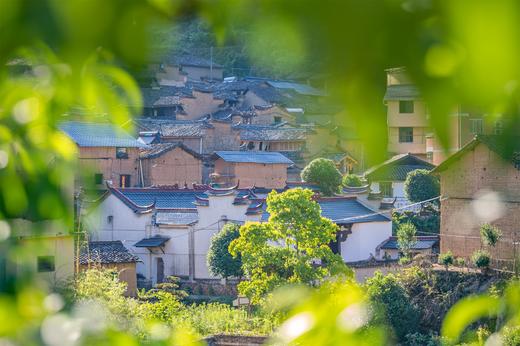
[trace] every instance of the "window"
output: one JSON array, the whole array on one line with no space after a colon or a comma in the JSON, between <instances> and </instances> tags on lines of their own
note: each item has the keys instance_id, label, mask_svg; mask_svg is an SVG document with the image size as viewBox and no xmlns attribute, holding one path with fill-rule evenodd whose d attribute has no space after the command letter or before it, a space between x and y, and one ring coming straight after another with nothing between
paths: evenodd
<instances>
[{"instance_id":1,"label":"window","mask_svg":"<svg viewBox=\"0 0 520 346\"><path fill-rule=\"evenodd\" d=\"M128 159L128 152L126 147L117 147L116 150L116 158L119 159Z\"/></svg>"},{"instance_id":2,"label":"window","mask_svg":"<svg viewBox=\"0 0 520 346\"><path fill-rule=\"evenodd\" d=\"M503 122L500 120L496 120L494 126L494 133L495 135L499 135L503 133Z\"/></svg>"},{"instance_id":3,"label":"window","mask_svg":"<svg viewBox=\"0 0 520 346\"><path fill-rule=\"evenodd\" d=\"M103 174L101 173L98 173L94 174L94 181L96 185L104 184L103 183Z\"/></svg>"},{"instance_id":4,"label":"window","mask_svg":"<svg viewBox=\"0 0 520 346\"><path fill-rule=\"evenodd\" d=\"M40 272L54 272L55 270L55 257L53 256L38 256L37 259L37 271Z\"/></svg>"},{"instance_id":5,"label":"window","mask_svg":"<svg viewBox=\"0 0 520 346\"><path fill-rule=\"evenodd\" d=\"M124 174L125 175L120 175L120 187L130 187L131 177L130 175Z\"/></svg>"},{"instance_id":6,"label":"window","mask_svg":"<svg viewBox=\"0 0 520 346\"><path fill-rule=\"evenodd\" d=\"M401 100L403 101L399 101L399 113L403 114L403 113L407 114L412 113L414 113L414 102L412 99L411 101L407 100Z\"/></svg>"},{"instance_id":7,"label":"window","mask_svg":"<svg viewBox=\"0 0 520 346\"><path fill-rule=\"evenodd\" d=\"M413 143L413 128L411 127L400 127L399 130L399 143Z\"/></svg>"},{"instance_id":8,"label":"window","mask_svg":"<svg viewBox=\"0 0 520 346\"><path fill-rule=\"evenodd\" d=\"M278 116L274 116L274 124L280 124L282 121L282 117Z\"/></svg>"},{"instance_id":9,"label":"window","mask_svg":"<svg viewBox=\"0 0 520 346\"><path fill-rule=\"evenodd\" d=\"M481 134L483 129L483 120L481 119L470 119L471 127L471 133L477 135L477 134Z\"/></svg>"},{"instance_id":10,"label":"window","mask_svg":"<svg viewBox=\"0 0 520 346\"><path fill-rule=\"evenodd\" d=\"M381 194L382 192L383 197L393 197L393 193L392 184L391 182L381 182L379 183L380 189Z\"/></svg>"},{"instance_id":11,"label":"window","mask_svg":"<svg viewBox=\"0 0 520 346\"><path fill-rule=\"evenodd\" d=\"M426 154L426 156L427 160L431 162L433 159L433 153L432 151L428 151Z\"/></svg>"}]
</instances>

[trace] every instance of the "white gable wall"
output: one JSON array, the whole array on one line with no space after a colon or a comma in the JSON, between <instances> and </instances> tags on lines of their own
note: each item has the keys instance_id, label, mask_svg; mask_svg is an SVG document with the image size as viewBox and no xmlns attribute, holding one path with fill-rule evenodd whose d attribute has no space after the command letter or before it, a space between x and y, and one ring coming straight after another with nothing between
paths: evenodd
<instances>
[{"instance_id":1,"label":"white gable wall","mask_svg":"<svg viewBox=\"0 0 520 346\"><path fill-rule=\"evenodd\" d=\"M371 254L375 256L376 254L376 247L392 235L392 225L391 221L386 221L382 222L377 222L357 223L352 225L352 233L348 235L346 241L341 243L341 256L345 262L349 262L360 261L369 259Z\"/></svg>"}]
</instances>

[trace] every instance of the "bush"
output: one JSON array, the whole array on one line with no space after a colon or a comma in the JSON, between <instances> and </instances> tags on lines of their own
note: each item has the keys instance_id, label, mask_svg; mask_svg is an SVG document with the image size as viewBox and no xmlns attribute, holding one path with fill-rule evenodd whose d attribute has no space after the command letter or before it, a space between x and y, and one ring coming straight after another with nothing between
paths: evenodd
<instances>
[{"instance_id":1,"label":"bush","mask_svg":"<svg viewBox=\"0 0 520 346\"><path fill-rule=\"evenodd\" d=\"M341 174L332 160L322 158L318 158L310 162L303 170L301 174L302 181L316 184L324 195L332 195L338 191L342 183L342 176Z\"/></svg>"},{"instance_id":2,"label":"bush","mask_svg":"<svg viewBox=\"0 0 520 346\"><path fill-rule=\"evenodd\" d=\"M348 174L343 177L343 181L342 182L344 186L353 187L359 187L363 186L363 183L360 177L354 174Z\"/></svg>"},{"instance_id":3,"label":"bush","mask_svg":"<svg viewBox=\"0 0 520 346\"><path fill-rule=\"evenodd\" d=\"M488 252L483 250L478 250L473 253L472 257L472 261L474 265L478 268L488 268L490 264L490 256Z\"/></svg>"},{"instance_id":4,"label":"bush","mask_svg":"<svg viewBox=\"0 0 520 346\"><path fill-rule=\"evenodd\" d=\"M465 259L462 257L459 257L455 258L455 265L458 267L465 267L466 263Z\"/></svg>"},{"instance_id":5,"label":"bush","mask_svg":"<svg viewBox=\"0 0 520 346\"><path fill-rule=\"evenodd\" d=\"M365 287L370 300L375 309L375 320L383 320L389 323L395 335L400 342L405 341L406 335L411 333L415 333L418 331L420 315L416 307L410 303L410 298L398 280L398 277L392 274L384 276L378 271L374 276L366 281Z\"/></svg>"},{"instance_id":6,"label":"bush","mask_svg":"<svg viewBox=\"0 0 520 346\"><path fill-rule=\"evenodd\" d=\"M498 228L487 223L486 223L481 226L480 231L481 239L482 241L485 245L494 247L495 246L502 235L502 232Z\"/></svg>"},{"instance_id":7,"label":"bush","mask_svg":"<svg viewBox=\"0 0 520 346\"><path fill-rule=\"evenodd\" d=\"M408 173L407 177L405 181L405 193L408 199L412 202L419 202L430 199L436 197L440 195L440 184L439 179L435 176L430 174L429 170L423 169L419 169Z\"/></svg>"},{"instance_id":8,"label":"bush","mask_svg":"<svg viewBox=\"0 0 520 346\"><path fill-rule=\"evenodd\" d=\"M223 278L236 277L243 277L241 256L239 253L235 258L230 254L228 249L231 242L240 236L240 231L239 233L240 226L233 223L229 223L224 225L221 231L217 233L211 238L211 242L207 256L207 261L210 272L216 276L222 276Z\"/></svg>"},{"instance_id":9,"label":"bush","mask_svg":"<svg viewBox=\"0 0 520 346\"><path fill-rule=\"evenodd\" d=\"M451 251L449 251L445 253L439 255L438 262L438 263L443 265L447 268L446 269L450 266L454 264L454 257Z\"/></svg>"},{"instance_id":10,"label":"bush","mask_svg":"<svg viewBox=\"0 0 520 346\"><path fill-rule=\"evenodd\" d=\"M403 212L392 212L392 219L393 231L396 235L397 230L401 224L410 223L414 224L419 234L422 232L433 233L439 233L440 225L440 215L438 211L433 211L427 215L421 215L421 214L409 211Z\"/></svg>"},{"instance_id":11,"label":"bush","mask_svg":"<svg viewBox=\"0 0 520 346\"><path fill-rule=\"evenodd\" d=\"M520 345L520 326L514 326L510 327L505 327L503 331L502 332L501 337L502 345L505 346L516 346Z\"/></svg>"}]
</instances>

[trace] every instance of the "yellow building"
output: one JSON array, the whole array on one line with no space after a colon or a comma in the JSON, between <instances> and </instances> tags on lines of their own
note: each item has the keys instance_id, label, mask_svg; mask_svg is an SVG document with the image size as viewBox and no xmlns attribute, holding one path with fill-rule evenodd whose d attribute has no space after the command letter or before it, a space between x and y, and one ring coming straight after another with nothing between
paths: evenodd
<instances>
[{"instance_id":1,"label":"yellow building","mask_svg":"<svg viewBox=\"0 0 520 346\"><path fill-rule=\"evenodd\" d=\"M51 288L64 283L74 275L74 242L73 237L68 231L67 227L62 223L56 221L34 222L20 219L14 220L11 224L11 237L5 242L10 242L2 253L4 255L0 272L1 280L7 280L14 277L20 277L28 275L34 275L37 281L47 282Z\"/></svg>"},{"instance_id":2,"label":"yellow building","mask_svg":"<svg viewBox=\"0 0 520 346\"><path fill-rule=\"evenodd\" d=\"M387 109L388 144L387 149L390 155L405 154L409 153L426 159L436 165L440 164L446 158L460 149L477 135L482 134L500 134L503 127L503 119L497 117L474 112L459 106L455 107L449 116L448 120L449 140L448 147L443 147L437 139L429 123L429 114L428 109L417 88L408 77L405 69L401 67L386 70L387 76L387 87L384 99Z\"/></svg>"}]
</instances>

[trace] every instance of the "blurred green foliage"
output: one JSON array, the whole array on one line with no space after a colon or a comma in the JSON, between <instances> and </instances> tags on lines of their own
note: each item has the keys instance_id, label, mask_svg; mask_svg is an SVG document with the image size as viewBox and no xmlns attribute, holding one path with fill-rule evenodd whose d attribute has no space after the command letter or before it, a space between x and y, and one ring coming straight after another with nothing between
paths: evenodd
<instances>
[{"instance_id":1,"label":"blurred green foliage","mask_svg":"<svg viewBox=\"0 0 520 346\"><path fill-rule=\"evenodd\" d=\"M12 218L25 218L33 221L59 219L72 224L72 186L75 164L75 146L56 128L61 119L102 117L119 124L126 124L134 112L139 112L142 96L127 70L141 67L150 57L148 46L151 24L166 23L179 16L197 14L210 24L218 42L224 42L232 23L251 31L248 47L258 65L272 64L273 71L302 68L304 61L320 59L318 64L329 78L329 92L348 108L348 116L341 122L356 124L361 137L367 144L367 156L375 161L385 156L386 138L385 109L381 103L385 86L383 69L404 65L429 107L431 124L445 148L450 147L448 117L459 104L493 115L503 113L511 118L503 135L517 134L520 68L518 63L520 52L520 3L512 0L496 1L476 0L444 1L440 0L331 1L280 1L200 0L196 1L140 0L89 1L13 0L0 2L0 219L10 221L1 227L8 232ZM58 298L23 279L9 284L0 296L0 337L16 344L73 345L81 340L92 345L136 345L140 340L124 329L97 323L101 309L62 313ZM384 329L366 327L366 300L355 284L333 282L318 290L306 291L290 313L290 317L281 327L283 341L304 344L384 344ZM454 343L469 324L485 316L500 316L499 330L512 341L519 322L520 291L515 283L500 297L485 296L469 298L457 304L447 316L442 334ZM161 323L144 324L138 330L147 330L154 345L192 343L189 329L165 329ZM94 288L109 284L117 294L121 289L116 282L95 277L82 294L110 301L106 306L131 312L133 303ZM277 54L284 47L285 54Z\"/></svg>"}]
</instances>

